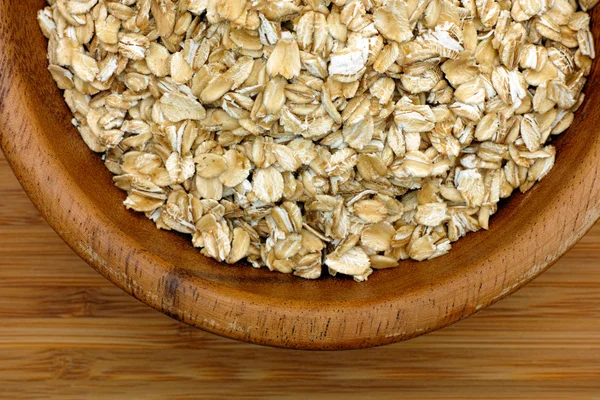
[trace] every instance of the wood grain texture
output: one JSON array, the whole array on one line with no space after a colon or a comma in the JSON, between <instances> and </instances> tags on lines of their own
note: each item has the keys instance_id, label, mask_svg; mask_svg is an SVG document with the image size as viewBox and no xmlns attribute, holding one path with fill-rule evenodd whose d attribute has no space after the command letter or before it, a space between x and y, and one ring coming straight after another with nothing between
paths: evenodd
<instances>
[{"instance_id":1,"label":"wood grain texture","mask_svg":"<svg viewBox=\"0 0 600 400\"><path fill-rule=\"evenodd\" d=\"M399 268L374 272L367 284L359 285L349 279L300 280L291 276L240 266L225 267L200 255L182 235L158 230L146 219L119 206L125 195L112 185L111 177L98 156L89 151L70 122L71 116L47 69L46 43L37 26L34 15L45 0L0 1L0 144L12 169L41 214L76 253L117 286L160 311L185 322L217 334L251 342L283 347L319 349L361 348L405 340L453 323L511 294L547 268L581 238L600 216L600 135L595 134L600 116L600 91L590 90L569 131L553 142L557 148L556 168L526 195L516 195L504 203L491 222L491 230L471 234L455 244L449 255L421 263L405 261ZM15 267L7 270L7 285L38 284L51 287L60 281L59 267L38 266L33 278L23 279L29 255L14 249ZM84 289L90 276L79 273L71 277L68 298L103 300L106 294ZM34 212L22 217L11 215L10 226L16 238L23 238L39 218ZM42 232L31 232L28 236L43 252L42 262L56 256L68 267L68 256L43 242ZM129 328L144 331L147 320L139 318L139 326L120 325L121 331L106 342L116 346L131 345ZM178 333L163 329L158 337L142 335L144 346L164 346ZM86 332L87 314L101 311L101 307L63 309L64 313L82 314L81 332ZM20 323L3 327L14 340L38 340L25 335ZM589 90L600 81L600 68L596 64L591 72ZM593 13L594 36L600 32L599 11ZM61 319L55 327L70 339L68 326ZM84 343L96 344L89 336L73 332ZM48 309L62 309L50 301Z\"/></svg>"},{"instance_id":2,"label":"wood grain texture","mask_svg":"<svg viewBox=\"0 0 600 400\"><path fill-rule=\"evenodd\" d=\"M412 399L600 399L600 224L596 225L579 243L550 269L523 289L467 320L410 341L372 349L326 353L267 348L215 336L171 319L127 295L88 266L45 223L18 184L0 153L0 399L7 399L210 399L233 398L256 399L328 399L403 398Z\"/></svg>"}]
</instances>

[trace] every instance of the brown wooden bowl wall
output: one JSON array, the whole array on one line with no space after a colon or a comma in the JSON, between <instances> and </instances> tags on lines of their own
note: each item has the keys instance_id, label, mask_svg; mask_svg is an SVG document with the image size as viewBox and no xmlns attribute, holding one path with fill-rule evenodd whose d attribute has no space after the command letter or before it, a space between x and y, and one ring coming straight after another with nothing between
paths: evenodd
<instances>
[{"instance_id":1,"label":"brown wooden bowl wall","mask_svg":"<svg viewBox=\"0 0 600 400\"><path fill-rule=\"evenodd\" d=\"M243 266L225 266L203 257L183 235L159 230L142 215L128 211L123 207L124 193L113 186L110 174L98 156L88 149L71 123L70 113L47 69L46 42L37 25L35 12L46 3L42 0L0 0L0 144L19 181L48 222L71 247L96 270L127 292L153 307L184 322L223 336L261 344L291 348L324 349L359 348L397 342L434 330L460 320L510 294L542 272L570 248L600 216L600 186L598 180L600 157L600 89L600 67L595 63L586 90L587 99L577 114L572 127L555 141L558 150L555 167L545 179L526 194L514 196L504 203L491 222L490 230L469 235L455 244L450 254L428 262L403 262L399 268L375 272L366 283L358 284L350 279L326 279L307 281L290 276ZM598 37L600 26L597 11L593 17L594 36Z\"/></svg>"}]
</instances>

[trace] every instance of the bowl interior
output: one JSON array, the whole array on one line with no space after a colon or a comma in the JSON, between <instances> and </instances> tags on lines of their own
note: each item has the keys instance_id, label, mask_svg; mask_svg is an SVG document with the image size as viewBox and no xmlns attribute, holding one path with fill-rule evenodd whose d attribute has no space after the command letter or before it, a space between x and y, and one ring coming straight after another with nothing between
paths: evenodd
<instances>
[{"instance_id":1,"label":"bowl interior","mask_svg":"<svg viewBox=\"0 0 600 400\"><path fill-rule=\"evenodd\" d=\"M88 149L71 123L70 113L47 69L46 42L38 28L35 17L44 0L0 3L0 116L3 120L2 145L8 159L23 185L49 222L74 249L104 275L135 296L168 314L199 327L230 337L271 345L308 348L345 348L377 345L408 338L451 323L484 307L513 291L540 272L579 239L598 217L599 192L596 178L599 145L597 131L600 91L593 90L600 81L600 70L595 62L585 93L587 97L569 131L552 140L557 148L556 165L548 176L525 195L514 194L491 219L490 230L471 234L454 244L450 254L434 260L418 263L406 260L396 269L375 271L367 283L358 284L350 279L325 279L308 281L243 265L225 266L202 256L184 235L159 230L142 215L128 211L123 207L124 193L113 186L111 176L99 157ZM594 36L598 33L598 11L593 14Z\"/></svg>"}]
</instances>

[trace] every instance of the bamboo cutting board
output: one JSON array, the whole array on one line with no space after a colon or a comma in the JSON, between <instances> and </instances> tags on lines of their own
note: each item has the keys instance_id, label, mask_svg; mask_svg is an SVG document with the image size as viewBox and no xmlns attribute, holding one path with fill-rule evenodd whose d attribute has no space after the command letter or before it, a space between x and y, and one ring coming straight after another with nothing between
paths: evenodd
<instances>
[{"instance_id":1,"label":"bamboo cutting board","mask_svg":"<svg viewBox=\"0 0 600 400\"><path fill-rule=\"evenodd\" d=\"M25 195L0 152L0 399L184 399L207 398L284 399L363 399L367 398L468 399L600 399L600 223L552 268L522 290L475 316L450 327L410 341L380 348L332 353L306 352L261 347L218 337L181 324L153 310L117 289L77 257L47 225Z\"/></svg>"}]
</instances>

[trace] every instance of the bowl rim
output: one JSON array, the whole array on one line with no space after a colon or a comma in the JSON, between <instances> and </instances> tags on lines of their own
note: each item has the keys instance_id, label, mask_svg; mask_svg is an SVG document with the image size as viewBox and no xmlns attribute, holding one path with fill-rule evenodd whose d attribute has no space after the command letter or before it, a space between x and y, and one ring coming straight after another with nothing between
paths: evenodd
<instances>
[{"instance_id":1,"label":"bowl rim","mask_svg":"<svg viewBox=\"0 0 600 400\"><path fill-rule=\"evenodd\" d=\"M0 77L0 145L11 168L27 194L49 224L78 255L115 285L152 307L178 320L218 335L244 341L277 347L305 349L351 349L377 346L408 339L450 325L479 311L516 291L547 269L577 242L600 217L600 183L595 183L600 163L586 164L585 178L573 183L574 187L585 187L588 177L594 176L590 191L590 200L582 212L573 217L572 232L561 241L559 247L544 252L532 266L515 266L515 272L500 285L486 287L485 293L469 294L475 270L459 267L441 281L422 286L399 298L389 295L374 298L369 302L309 303L298 300L277 300L218 284L191 274L150 252L126 234L98 210L82 190L73 184L70 174L55 152L49 151L48 141L42 133L43 121L37 121L32 99L26 95L27 84L11 70L10 59L16 50L12 46L9 23L0 12L0 70L5 71ZM421 316L400 329L384 327L370 338L361 331L364 320L376 317L383 309L388 319L399 318L401 311ZM90 241L81 228L85 223L94 226L98 235L108 235L130 250L127 260L121 259L107 240ZM452 285L456 306L442 317L434 306L426 307L423 298L443 298L448 296L448 287ZM231 310L240 306L242 294L244 310L249 314L262 315L272 324L280 321L270 332L264 326L255 329L256 318L246 319L244 315L232 317ZM329 327L341 321L356 329L356 333L334 338L327 334ZM292 325L311 325L306 334L294 336L283 331L291 325L285 318L294 318ZM594 162L600 158L600 141L596 139L590 146L586 160ZM556 195L567 201L567 188L559 188ZM189 306L195 306L201 318L189 314ZM531 231L540 231L541 227L532 226ZM156 289L156 282L161 282L162 290ZM138 270L137 265L146 266L142 272ZM68 210L63 205L66 201L71 205ZM20 155L27 148L27 156ZM180 301L173 301L176 293Z\"/></svg>"},{"instance_id":2,"label":"bowl rim","mask_svg":"<svg viewBox=\"0 0 600 400\"><path fill-rule=\"evenodd\" d=\"M569 242L544 263L533 267L525 273L522 279L511 282L507 289L493 295L489 301L480 303L474 308L432 325L427 329L417 329L411 333L403 332L397 335L388 335L373 343L356 342L347 340L327 344L317 340L304 340L297 342L288 342L277 337L257 337L250 335L244 329L228 329L211 319L197 320L193 321L185 318L185 310L179 309L173 304L166 303L155 293L150 293L141 286L133 285L126 274L119 274L110 268L107 253L112 249L104 247L93 248L78 240L67 230L62 227L61 213L55 212L58 205L57 200L44 188L45 174L36 170L35 165L23 161L13 149L15 145L11 131L4 126L0 126L0 146L10 167L28 196L47 222L74 252L98 272L115 285L134 297L155 309L177 320L217 335L242 341L274 347L313 350L333 350L356 349L385 345L412 338L449 326L482 310L517 291L545 271L578 242L593 226L600 216L598 213L582 219L581 225ZM229 293L230 299L223 299L224 294L219 288L206 285L205 290L215 293L208 296L224 303L236 302L235 293ZM188 284L195 286L199 284L198 280L183 269L176 268L176 276L181 286L186 280ZM274 312L272 302L259 296L255 296L252 301L257 311L268 309ZM26 139L33 147L40 148L41 139L33 135ZM429 294L431 298L436 298L435 290L443 290L444 282L438 282ZM284 316L290 307L299 304L286 304L278 310ZM87 221L78 218L71 220L70 225L74 226ZM62 168L58 160L47 160L56 169ZM99 215L89 215L97 223L103 223ZM172 277L173 271L165 270L161 273ZM6 116L0 106L0 119ZM214 305L207 305L205 312L210 315L209 309ZM139 254L143 258L144 249L138 248ZM36 153L42 159L47 155ZM365 310L355 309L359 314ZM141 264L148 261L140 259ZM469 278L457 276L456 279ZM49 204L48 198L53 199ZM132 246L136 243L129 241ZM136 263L137 259L130 262Z\"/></svg>"}]
</instances>

